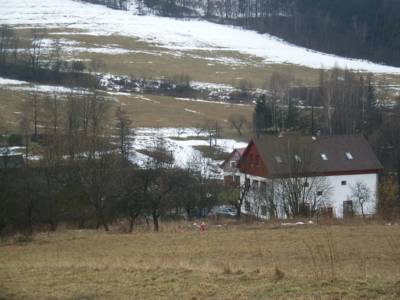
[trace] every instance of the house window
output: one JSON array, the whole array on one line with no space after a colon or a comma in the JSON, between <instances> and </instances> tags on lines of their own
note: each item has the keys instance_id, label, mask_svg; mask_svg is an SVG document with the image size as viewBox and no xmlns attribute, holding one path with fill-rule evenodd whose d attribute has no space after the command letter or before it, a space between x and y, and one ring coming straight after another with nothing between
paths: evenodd
<instances>
[{"instance_id":1,"label":"house window","mask_svg":"<svg viewBox=\"0 0 400 300\"><path fill-rule=\"evenodd\" d=\"M236 183L240 183L240 176L236 175L234 177L234 182Z\"/></svg>"},{"instance_id":2,"label":"house window","mask_svg":"<svg viewBox=\"0 0 400 300\"><path fill-rule=\"evenodd\" d=\"M267 191L267 183L262 181L261 183L260 181L260 189L262 193L266 193Z\"/></svg>"},{"instance_id":3,"label":"house window","mask_svg":"<svg viewBox=\"0 0 400 300\"><path fill-rule=\"evenodd\" d=\"M246 187L250 187L250 183L251 183L249 178L246 178L245 181L245 185Z\"/></svg>"},{"instance_id":4,"label":"house window","mask_svg":"<svg viewBox=\"0 0 400 300\"><path fill-rule=\"evenodd\" d=\"M345 154L347 159L349 160L353 160L353 157L351 153L350 152L346 152Z\"/></svg>"},{"instance_id":5,"label":"house window","mask_svg":"<svg viewBox=\"0 0 400 300\"><path fill-rule=\"evenodd\" d=\"M262 216L266 216L267 214L267 206L266 205L262 205L261 208L261 214Z\"/></svg>"},{"instance_id":6,"label":"house window","mask_svg":"<svg viewBox=\"0 0 400 300\"><path fill-rule=\"evenodd\" d=\"M322 160L327 161L328 159L327 155L325 153L321 153L321 156Z\"/></svg>"},{"instance_id":7,"label":"house window","mask_svg":"<svg viewBox=\"0 0 400 300\"><path fill-rule=\"evenodd\" d=\"M275 159L277 163L281 164L283 162L280 156L275 156Z\"/></svg>"},{"instance_id":8,"label":"house window","mask_svg":"<svg viewBox=\"0 0 400 300\"><path fill-rule=\"evenodd\" d=\"M299 163L301 162L301 157L297 155L294 155L295 161Z\"/></svg>"},{"instance_id":9,"label":"house window","mask_svg":"<svg viewBox=\"0 0 400 300\"><path fill-rule=\"evenodd\" d=\"M348 185L347 184L347 182L348 181L345 180L341 181L341 185L344 186Z\"/></svg>"},{"instance_id":10,"label":"house window","mask_svg":"<svg viewBox=\"0 0 400 300\"><path fill-rule=\"evenodd\" d=\"M323 192L322 191L318 191L317 194L317 196L322 196L323 194Z\"/></svg>"},{"instance_id":11,"label":"house window","mask_svg":"<svg viewBox=\"0 0 400 300\"><path fill-rule=\"evenodd\" d=\"M249 201L245 201L245 211L250 212L251 208L250 202Z\"/></svg>"},{"instance_id":12,"label":"house window","mask_svg":"<svg viewBox=\"0 0 400 300\"><path fill-rule=\"evenodd\" d=\"M253 180L252 184L253 188L254 188L258 189L259 185L259 182L257 180Z\"/></svg>"},{"instance_id":13,"label":"house window","mask_svg":"<svg viewBox=\"0 0 400 300\"><path fill-rule=\"evenodd\" d=\"M237 166L237 162L235 161L231 161L230 164L231 168L235 168Z\"/></svg>"}]
</instances>

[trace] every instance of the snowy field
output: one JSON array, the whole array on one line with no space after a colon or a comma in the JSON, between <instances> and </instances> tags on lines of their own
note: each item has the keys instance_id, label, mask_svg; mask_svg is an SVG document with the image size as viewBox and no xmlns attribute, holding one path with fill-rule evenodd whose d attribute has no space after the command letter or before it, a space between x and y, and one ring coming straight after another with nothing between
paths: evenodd
<instances>
[{"instance_id":1,"label":"snowy field","mask_svg":"<svg viewBox=\"0 0 400 300\"><path fill-rule=\"evenodd\" d=\"M137 128L135 131L135 138L133 146L133 150L132 160L138 164L144 166L149 158L136 150L150 149L156 144L157 138L162 137L166 144L166 148L171 151L174 157L176 166L184 168L190 165L195 164L203 174L216 177L222 176L221 171L218 165L222 162L203 157L200 151L196 150L193 146L207 146L209 143L204 133L197 134L195 129L189 128L182 129L174 128ZM232 139L217 139L217 146L224 152L231 152L236 148L242 148L247 146L247 143L242 142L238 142ZM204 140L200 139L189 139L194 136L204 137ZM183 140L176 140L177 137ZM208 174L204 174L206 172L210 172Z\"/></svg>"},{"instance_id":2,"label":"snowy field","mask_svg":"<svg viewBox=\"0 0 400 300\"><path fill-rule=\"evenodd\" d=\"M62 86L50 85L32 84L28 82L24 81L9 79L0 77L0 88L1 88L18 91L27 92L34 92L47 94L51 93L62 94L67 94L71 93L71 89L67 87ZM80 92L82 93L87 92L81 89Z\"/></svg>"},{"instance_id":3,"label":"snowy field","mask_svg":"<svg viewBox=\"0 0 400 300\"><path fill-rule=\"evenodd\" d=\"M355 60L322 53L295 46L268 34L260 34L253 31L243 30L235 27L215 24L199 20L181 20L152 16L143 16L135 15L135 11L122 11L114 10L101 6L70 0L0 0L0 24L6 24L22 28L36 26L40 27L69 29L68 33L78 33L85 32L93 35L106 36L114 34L137 38L143 41L161 46L175 51L196 50L220 50L234 51L262 58L265 63L289 63L314 68L331 68L335 66L356 70L360 70L378 73L387 73L400 74L400 68L376 64L362 60ZM119 53L125 49L105 49L101 51L115 51Z\"/></svg>"}]
</instances>

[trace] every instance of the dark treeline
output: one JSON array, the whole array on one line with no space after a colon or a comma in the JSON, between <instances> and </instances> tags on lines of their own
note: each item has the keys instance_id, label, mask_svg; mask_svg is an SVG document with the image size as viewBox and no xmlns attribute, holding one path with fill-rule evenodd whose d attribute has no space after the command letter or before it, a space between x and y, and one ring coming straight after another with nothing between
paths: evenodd
<instances>
[{"instance_id":1,"label":"dark treeline","mask_svg":"<svg viewBox=\"0 0 400 300\"><path fill-rule=\"evenodd\" d=\"M319 135L348 134L362 134L368 139L383 164L388 174L400 174L400 129L399 125L400 115L400 99L384 100L379 98L377 89L372 75L368 75L335 69L330 71L321 71L318 87L299 87L294 84L294 78L281 75L277 73L272 75L269 85L269 93L257 101L253 118L253 125L256 133L267 132L275 133L280 132L300 132L304 134Z\"/></svg>"},{"instance_id":2,"label":"dark treeline","mask_svg":"<svg viewBox=\"0 0 400 300\"><path fill-rule=\"evenodd\" d=\"M400 54L398 50L400 46L400 18L398 12L400 8L400 2L396 0L351 0L347 1L337 0L207 0L200 1L185 0L144 0L139 2L139 9L144 7L164 16L187 17L204 17L214 21L237 25L262 32L276 35L293 43L310 48L347 57L363 58L378 62L400 66Z\"/></svg>"},{"instance_id":3,"label":"dark treeline","mask_svg":"<svg viewBox=\"0 0 400 300\"><path fill-rule=\"evenodd\" d=\"M104 5L110 8L124 10L126 10L128 6L128 1L126 0L83 0L83 1L91 3Z\"/></svg>"},{"instance_id":4,"label":"dark treeline","mask_svg":"<svg viewBox=\"0 0 400 300\"><path fill-rule=\"evenodd\" d=\"M60 222L81 228L103 228L108 231L111 224L122 223L129 231L133 230L135 222L139 220L159 231L159 221L171 218L194 217L199 211L203 217L205 211L210 210L217 202L222 189L220 182L202 175L199 170L204 169L205 161L195 157L184 169L176 167L172 154L161 137L156 139L154 145L147 150L148 159L139 166L134 163L135 159L131 152L134 130L132 122L125 111L120 107L114 111L110 102L94 92L89 94L72 93L60 102L56 96L43 98L34 93L24 101L24 109L19 118L19 134L7 129L6 125L0 127L0 232L7 234L19 230L30 234L35 228L46 228L54 231ZM23 145L25 160L24 164L18 163L18 156L11 154L10 146Z\"/></svg>"},{"instance_id":5,"label":"dark treeline","mask_svg":"<svg viewBox=\"0 0 400 300\"><path fill-rule=\"evenodd\" d=\"M86 67L83 63L79 61L67 62L62 60L62 48L58 40L51 45L46 45L46 39L47 31L40 29L31 29L31 38L28 40L19 38L14 30L6 26L0 26L0 75L6 77L27 81L49 84L60 84L70 86L89 88L94 88L98 87L98 80L88 72L84 72ZM91 66L91 71L96 71L96 66L94 62Z\"/></svg>"}]
</instances>

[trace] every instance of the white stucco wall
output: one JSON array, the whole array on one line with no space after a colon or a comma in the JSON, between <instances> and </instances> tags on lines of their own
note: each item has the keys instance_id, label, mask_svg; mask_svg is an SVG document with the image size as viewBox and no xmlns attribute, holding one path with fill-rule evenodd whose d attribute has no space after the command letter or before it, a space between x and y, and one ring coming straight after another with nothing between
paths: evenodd
<instances>
[{"instance_id":1,"label":"white stucco wall","mask_svg":"<svg viewBox=\"0 0 400 300\"><path fill-rule=\"evenodd\" d=\"M376 212L377 202L377 198L378 174L361 174L359 175L349 175L331 176L327 177L332 188L332 194L330 198L332 202L332 206L334 207L335 216L339 218L343 217L343 201L352 200L351 197L352 192L351 187L355 185L357 182L361 182L367 185L371 192L370 197L371 197L370 202L366 203L364 210L366 214L373 214ZM343 186L341 182L346 180L347 184ZM361 213L358 210L357 213Z\"/></svg>"},{"instance_id":2,"label":"white stucco wall","mask_svg":"<svg viewBox=\"0 0 400 300\"><path fill-rule=\"evenodd\" d=\"M357 175L351 175L329 176L326 177L329 183L331 189L329 193L328 206L332 206L336 218L343 218L343 201L351 200L352 188L357 182L361 182L367 186L371 192L370 195L370 201L364 205L364 214L375 214L378 200L377 198L378 176L377 174L359 174ZM243 188L245 181L245 177L249 178L252 183L255 180L262 182L262 181L272 183L271 180L261 177L241 174L241 185ZM250 192L245 200L249 201L251 204L252 210L257 206L256 201ZM354 201L353 207L357 215L361 213ZM243 202L242 209L242 213L250 213L245 210L245 202ZM346 185L342 185L342 181L346 181ZM261 217L260 211L256 214ZM278 212L280 216L284 212Z\"/></svg>"}]
</instances>

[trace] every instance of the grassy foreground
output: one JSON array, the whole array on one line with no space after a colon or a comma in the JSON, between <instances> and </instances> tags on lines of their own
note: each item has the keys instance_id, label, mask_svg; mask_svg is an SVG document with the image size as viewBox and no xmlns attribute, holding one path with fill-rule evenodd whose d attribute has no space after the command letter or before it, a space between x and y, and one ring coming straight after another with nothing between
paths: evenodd
<instances>
[{"instance_id":1,"label":"grassy foreground","mask_svg":"<svg viewBox=\"0 0 400 300\"><path fill-rule=\"evenodd\" d=\"M400 299L400 227L379 225L339 226L306 225L302 227L286 227L269 225L211 226L203 237L194 229L188 227L177 231L175 225L164 229L162 233L138 232L131 234L65 230L49 234L37 234L31 242L21 244L3 243L0 247L0 298L9 299L274 299L360 299Z\"/></svg>"}]
</instances>

